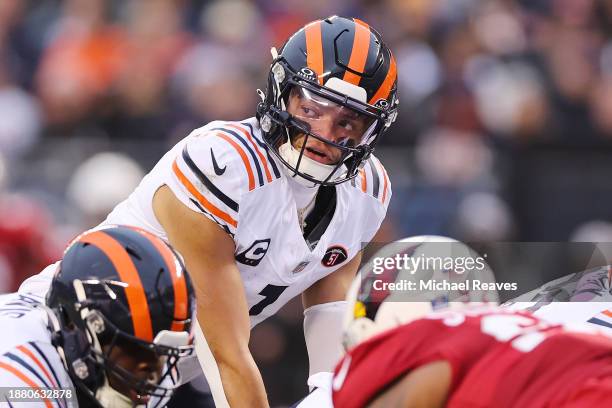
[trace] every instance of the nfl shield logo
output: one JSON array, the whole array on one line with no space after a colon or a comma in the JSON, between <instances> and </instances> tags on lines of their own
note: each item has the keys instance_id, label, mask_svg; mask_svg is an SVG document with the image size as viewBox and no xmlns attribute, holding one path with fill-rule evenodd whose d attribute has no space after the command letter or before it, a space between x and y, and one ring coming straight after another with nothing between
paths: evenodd
<instances>
[{"instance_id":1,"label":"nfl shield logo","mask_svg":"<svg viewBox=\"0 0 612 408\"><path fill-rule=\"evenodd\" d=\"M301 262L293 269L292 273L295 274L299 273L299 272L303 271L310 262L308 261L305 261Z\"/></svg>"}]
</instances>

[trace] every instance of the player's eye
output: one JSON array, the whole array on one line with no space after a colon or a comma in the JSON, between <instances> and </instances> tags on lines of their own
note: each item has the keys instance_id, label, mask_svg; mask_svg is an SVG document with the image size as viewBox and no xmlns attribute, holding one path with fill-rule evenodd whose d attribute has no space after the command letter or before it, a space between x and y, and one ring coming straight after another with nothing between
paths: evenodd
<instances>
[{"instance_id":1,"label":"player's eye","mask_svg":"<svg viewBox=\"0 0 612 408\"><path fill-rule=\"evenodd\" d=\"M301 106L301 112L304 117L311 118L316 118L319 116L317 112L313 109L307 106Z\"/></svg>"}]
</instances>

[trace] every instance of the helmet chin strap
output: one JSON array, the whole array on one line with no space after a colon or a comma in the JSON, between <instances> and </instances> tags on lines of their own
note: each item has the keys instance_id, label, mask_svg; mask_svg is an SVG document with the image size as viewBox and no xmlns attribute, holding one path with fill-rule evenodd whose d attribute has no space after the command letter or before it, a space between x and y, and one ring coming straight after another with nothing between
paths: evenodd
<instances>
[{"instance_id":1,"label":"helmet chin strap","mask_svg":"<svg viewBox=\"0 0 612 408\"><path fill-rule=\"evenodd\" d=\"M333 173L336 166L320 163L303 155L298 170L297 165L301 152L294 148L289 140L279 147L279 153L285 161L300 172L306 174L319 181L323 182ZM297 182L307 187L315 187L317 184L302 177L291 170L287 168L287 175L292 178ZM340 166L336 172L341 171L345 166ZM333 176L329 179L333 180Z\"/></svg>"}]
</instances>

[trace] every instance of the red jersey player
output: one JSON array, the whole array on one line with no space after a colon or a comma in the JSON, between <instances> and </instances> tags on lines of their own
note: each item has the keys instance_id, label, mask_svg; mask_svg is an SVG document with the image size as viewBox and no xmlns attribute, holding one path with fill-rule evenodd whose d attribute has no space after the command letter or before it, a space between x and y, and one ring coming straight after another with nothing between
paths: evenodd
<instances>
[{"instance_id":1,"label":"red jersey player","mask_svg":"<svg viewBox=\"0 0 612 408\"><path fill-rule=\"evenodd\" d=\"M396 283L402 278L401 274L371 274L367 265L362 270L362 280L356 279L349 293L349 304L354 311L345 323L345 342L350 348L335 369L332 383L333 403L335 408L392 407L581 407L612 407L612 338L592 326L568 326L547 322L527 312L504 309L489 303L476 303L484 294L476 292L463 293L462 300L470 303L440 301L441 293L420 293L411 299L405 294L378 291L371 288L374 278ZM439 245L421 241L412 251L416 253L435 253L429 246L439 252ZM422 236L391 248L395 251L411 245ZM456 250L464 245L455 241Z\"/></svg>"},{"instance_id":2,"label":"red jersey player","mask_svg":"<svg viewBox=\"0 0 612 408\"><path fill-rule=\"evenodd\" d=\"M612 406L612 339L585 329L575 330L559 325L549 324L525 312L513 312L494 307L479 308L435 313L378 335L350 350L336 368L333 383L333 401L335 407L441 406L456 407L589 407Z\"/></svg>"}]
</instances>

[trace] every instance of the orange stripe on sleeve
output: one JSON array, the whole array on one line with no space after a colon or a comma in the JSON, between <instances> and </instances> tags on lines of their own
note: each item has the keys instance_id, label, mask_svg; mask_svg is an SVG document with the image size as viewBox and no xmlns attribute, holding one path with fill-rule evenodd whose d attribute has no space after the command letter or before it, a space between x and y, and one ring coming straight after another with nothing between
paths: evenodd
<instances>
[{"instance_id":1,"label":"orange stripe on sleeve","mask_svg":"<svg viewBox=\"0 0 612 408\"><path fill-rule=\"evenodd\" d=\"M602 313L607 316L612 318L612 311L610 310L604 310Z\"/></svg>"},{"instance_id":2,"label":"orange stripe on sleeve","mask_svg":"<svg viewBox=\"0 0 612 408\"><path fill-rule=\"evenodd\" d=\"M371 32L368 24L358 19L354 19L355 25L355 32L352 49L348 65L351 70L358 72L363 72L367 60L370 42L370 38ZM353 84L358 85L362 77L348 70L347 70L342 79Z\"/></svg>"},{"instance_id":3,"label":"orange stripe on sleeve","mask_svg":"<svg viewBox=\"0 0 612 408\"><path fill-rule=\"evenodd\" d=\"M384 180L384 185L382 199L382 203L384 204L386 199L389 181L388 179L388 175L386 171L386 170L382 164L383 163L379 163L380 166L383 172Z\"/></svg>"},{"instance_id":4,"label":"orange stripe on sleeve","mask_svg":"<svg viewBox=\"0 0 612 408\"><path fill-rule=\"evenodd\" d=\"M180 322L175 320L186 320L188 316L188 297L185 277L183 271L177 270L175 258L171 250L157 237L143 230L139 230L143 235L148 238L162 256L171 276L173 286L174 298L174 306L173 321L170 330L175 331L184 331L184 322Z\"/></svg>"},{"instance_id":5,"label":"orange stripe on sleeve","mask_svg":"<svg viewBox=\"0 0 612 408\"><path fill-rule=\"evenodd\" d=\"M14 367L5 363L0 362L0 368L4 369L17 377L26 384L32 388L36 390L40 390L40 387L32 380L20 371ZM49 399L44 399L45 407L52 408L52 405Z\"/></svg>"},{"instance_id":6,"label":"orange stripe on sleeve","mask_svg":"<svg viewBox=\"0 0 612 408\"><path fill-rule=\"evenodd\" d=\"M261 152L257 143L254 142L250 133L244 129L236 125L231 124L227 124L227 126L233 128L242 132L248 139L253 146L259 158L263 164L266 176L268 182L271 182L272 179L270 171L269 172L267 161L265 157Z\"/></svg>"},{"instance_id":7,"label":"orange stripe on sleeve","mask_svg":"<svg viewBox=\"0 0 612 408\"><path fill-rule=\"evenodd\" d=\"M385 169L385 180L383 193L382 202L384 203L386 199L387 191L388 181L388 177Z\"/></svg>"},{"instance_id":8,"label":"orange stripe on sleeve","mask_svg":"<svg viewBox=\"0 0 612 408\"><path fill-rule=\"evenodd\" d=\"M307 66L317 74L320 84L324 83L322 78L324 66L323 59L322 32L321 31L321 21L316 21L309 24L305 27Z\"/></svg>"},{"instance_id":9,"label":"orange stripe on sleeve","mask_svg":"<svg viewBox=\"0 0 612 408\"><path fill-rule=\"evenodd\" d=\"M237 151L240 156L242 160L248 175L249 187L249 191L254 189L255 185L254 177L249 160L246 154L243 150L236 142L226 135L222 133L215 133L215 135L225 140Z\"/></svg>"},{"instance_id":10,"label":"orange stripe on sleeve","mask_svg":"<svg viewBox=\"0 0 612 408\"><path fill-rule=\"evenodd\" d=\"M153 333L151 317L145 292L143 287L137 270L130 256L122 245L111 236L102 231L95 231L84 236L78 241L89 243L100 249L108 258L112 263L117 271L121 280L127 284L125 292L132 318L135 336L146 341L153 341Z\"/></svg>"},{"instance_id":11,"label":"orange stripe on sleeve","mask_svg":"<svg viewBox=\"0 0 612 408\"><path fill-rule=\"evenodd\" d=\"M384 180L383 187L383 193L381 201L384 205L386 198L387 200L387 189L389 182L389 176L387 176L387 170L385 170L385 166L382 165L382 163L375 159L371 161L375 163L374 165L378 168L380 168Z\"/></svg>"},{"instance_id":12,"label":"orange stripe on sleeve","mask_svg":"<svg viewBox=\"0 0 612 408\"><path fill-rule=\"evenodd\" d=\"M175 174L179 180L183 185L198 201L204 208L214 215L236 228L237 226L237 221L234 219L227 213L223 211L218 208L204 197L195 187L181 171L178 166L176 160L175 160L172 167Z\"/></svg>"},{"instance_id":13,"label":"orange stripe on sleeve","mask_svg":"<svg viewBox=\"0 0 612 408\"><path fill-rule=\"evenodd\" d=\"M23 345L21 345L16 348L25 354L32 359L37 366L42 370L46 377L57 389L58 385L45 367L35 355L28 349Z\"/></svg>"},{"instance_id":14,"label":"orange stripe on sleeve","mask_svg":"<svg viewBox=\"0 0 612 408\"><path fill-rule=\"evenodd\" d=\"M391 53L391 58L389 70L383 82L373 97L370 99L369 103L372 104L376 103L380 99L387 99L392 89L397 77L397 68L395 59Z\"/></svg>"},{"instance_id":15,"label":"orange stripe on sleeve","mask_svg":"<svg viewBox=\"0 0 612 408\"><path fill-rule=\"evenodd\" d=\"M362 191L365 192L366 192L367 188L367 181L365 171L363 168L360 171L361 177Z\"/></svg>"}]
</instances>

